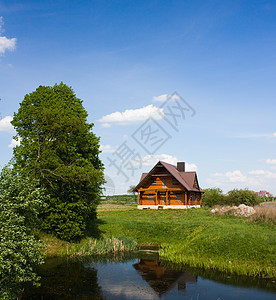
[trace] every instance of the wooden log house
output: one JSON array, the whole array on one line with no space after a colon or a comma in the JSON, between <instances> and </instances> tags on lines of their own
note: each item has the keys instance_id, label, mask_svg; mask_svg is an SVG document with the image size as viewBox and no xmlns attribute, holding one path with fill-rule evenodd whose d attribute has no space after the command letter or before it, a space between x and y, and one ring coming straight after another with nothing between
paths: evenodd
<instances>
[{"instance_id":1,"label":"wooden log house","mask_svg":"<svg viewBox=\"0 0 276 300\"><path fill-rule=\"evenodd\" d=\"M194 207L201 207L201 202L203 190L199 186L196 172L185 172L185 162L177 162L177 166L161 161L159 161L150 171L149 173L143 173L139 182L135 189L138 194L138 209L152 208L153 209L184 209Z\"/></svg>"}]
</instances>

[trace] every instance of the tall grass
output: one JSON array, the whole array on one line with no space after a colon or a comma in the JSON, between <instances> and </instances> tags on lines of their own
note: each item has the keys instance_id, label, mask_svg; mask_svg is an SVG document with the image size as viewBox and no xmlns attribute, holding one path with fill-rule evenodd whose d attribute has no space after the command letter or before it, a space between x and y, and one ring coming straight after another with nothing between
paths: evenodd
<instances>
[{"instance_id":1,"label":"tall grass","mask_svg":"<svg viewBox=\"0 0 276 300\"><path fill-rule=\"evenodd\" d=\"M259 207L254 207L256 213L250 217L250 220L254 222L261 222L266 223L272 225L276 225L276 206L272 207L266 206L261 206Z\"/></svg>"},{"instance_id":2,"label":"tall grass","mask_svg":"<svg viewBox=\"0 0 276 300\"><path fill-rule=\"evenodd\" d=\"M69 251L72 252L71 256L78 257L97 255L105 255L111 253L126 252L133 251L136 247L136 242L131 238L124 236L120 237L105 237L98 239L93 239L89 238L85 240L80 244L74 247Z\"/></svg>"},{"instance_id":3,"label":"tall grass","mask_svg":"<svg viewBox=\"0 0 276 300\"><path fill-rule=\"evenodd\" d=\"M98 239L92 238L87 238L78 243L74 243L64 242L54 237L43 235L41 237L43 241L47 246L46 252L48 257L54 257L58 256L60 257L64 256L73 257L82 257L96 255L104 255L112 253L127 252L132 251L136 249L137 244L134 239L126 236L121 236L113 237L115 236L107 237L102 237Z\"/></svg>"}]
</instances>

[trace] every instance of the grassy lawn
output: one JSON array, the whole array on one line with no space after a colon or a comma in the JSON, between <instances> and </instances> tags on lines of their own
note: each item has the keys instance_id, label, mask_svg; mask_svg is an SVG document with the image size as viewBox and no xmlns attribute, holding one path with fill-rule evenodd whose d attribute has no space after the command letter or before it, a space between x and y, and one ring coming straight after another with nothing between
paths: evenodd
<instances>
[{"instance_id":1,"label":"grassy lawn","mask_svg":"<svg viewBox=\"0 0 276 300\"><path fill-rule=\"evenodd\" d=\"M181 263L208 268L213 268L224 271L247 275L266 276L276 277L276 225L258 224L250 222L245 218L224 216L219 217L210 214L207 210L201 209L175 210L137 210L135 206L129 205L127 211L125 206L118 206L112 210L99 206L98 217L98 227L103 237L132 237L139 245L161 245L160 258L176 263Z\"/></svg>"}]
</instances>

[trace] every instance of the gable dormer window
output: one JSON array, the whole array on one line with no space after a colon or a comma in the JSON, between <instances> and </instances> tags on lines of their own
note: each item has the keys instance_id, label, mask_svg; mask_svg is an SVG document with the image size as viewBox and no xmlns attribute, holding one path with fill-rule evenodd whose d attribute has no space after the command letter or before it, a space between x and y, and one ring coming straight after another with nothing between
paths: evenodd
<instances>
[{"instance_id":1,"label":"gable dormer window","mask_svg":"<svg viewBox=\"0 0 276 300\"><path fill-rule=\"evenodd\" d=\"M156 178L153 178L152 176L151 180L151 184L152 186L156 186Z\"/></svg>"},{"instance_id":2,"label":"gable dormer window","mask_svg":"<svg viewBox=\"0 0 276 300\"><path fill-rule=\"evenodd\" d=\"M179 184L178 180L173 177L172 180L172 184L175 185L179 185Z\"/></svg>"}]
</instances>

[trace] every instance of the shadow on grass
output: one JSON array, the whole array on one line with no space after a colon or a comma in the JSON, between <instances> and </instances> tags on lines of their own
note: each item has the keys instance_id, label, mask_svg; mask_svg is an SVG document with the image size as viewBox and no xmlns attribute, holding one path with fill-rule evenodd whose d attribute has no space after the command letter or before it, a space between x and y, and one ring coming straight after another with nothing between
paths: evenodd
<instances>
[{"instance_id":1,"label":"shadow on grass","mask_svg":"<svg viewBox=\"0 0 276 300\"><path fill-rule=\"evenodd\" d=\"M88 224L85 232L85 236L91 238L99 239L102 235L103 232L99 229L99 226L105 224L106 224L106 222L100 219L96 218L97 219L90 220Z\"/></svg>"}]
</instances>

